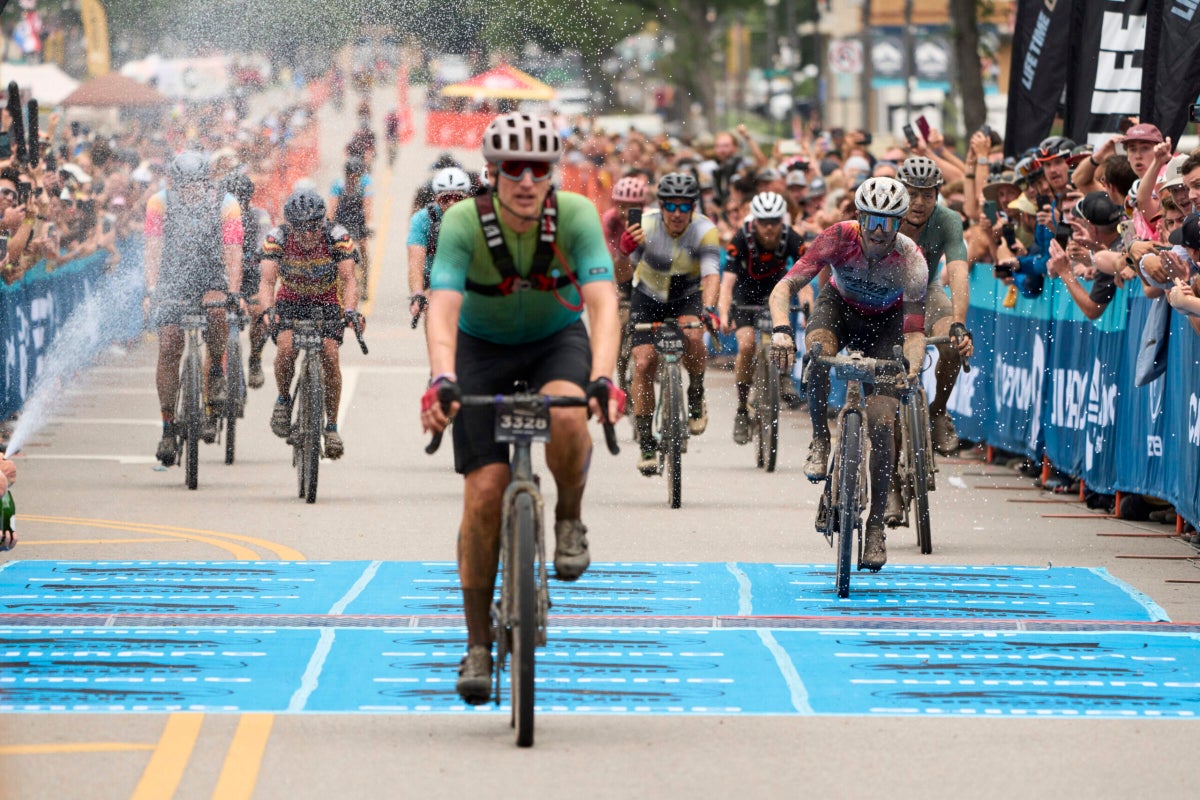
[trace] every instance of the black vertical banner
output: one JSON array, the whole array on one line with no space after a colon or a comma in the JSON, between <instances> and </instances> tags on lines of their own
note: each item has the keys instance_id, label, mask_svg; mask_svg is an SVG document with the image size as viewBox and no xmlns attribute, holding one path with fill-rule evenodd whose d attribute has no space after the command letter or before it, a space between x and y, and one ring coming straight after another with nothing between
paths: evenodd
<instances>
[{"instance_id":1,"label":"black vertical banner","mask_svg":"<svg viewBox=\"0 0 1200 800\"><path fill-rule=\"evenodd\" d=\"M1143 75L1142 120L1156 124L1164 134L1176 142L1187 126L1189 109L1200 94L1200 4L1195 0L1150 0L1145 67Z\"/></svg>"},{"instance_id":2,"label":"black vertical banner","mask_svg":"<svg viewBox=\"0 0 1200 800\"><path fill-rule=\"evenodd\" d=\"M1064 128L1066 135L1078 142L1098 141L1108 134L1117 132L1121 117L1141 114L1144 48L1146 43L1147 13L1152 0L1084 0L1076 3L1072 26L1077 33L1071 48L1066 114ZM1168 58L1174 64L1174 54Z\"/></svg>"},{"instance_id":3,"label":"black vertical banner","mask_svg":"<svg viewBox=\"0 0 1200 800\"><path fill-rule=\"evenodd\" d=\"M1009 86L1005 144L1006 155L1015 156L1028 148L1036 146L1050 131L1070 71L1069 52L1071 10L1074 3L1085 5L1091 0L1019 0L1014 29L1012 67Z\"/></svg>"}]
</instances>

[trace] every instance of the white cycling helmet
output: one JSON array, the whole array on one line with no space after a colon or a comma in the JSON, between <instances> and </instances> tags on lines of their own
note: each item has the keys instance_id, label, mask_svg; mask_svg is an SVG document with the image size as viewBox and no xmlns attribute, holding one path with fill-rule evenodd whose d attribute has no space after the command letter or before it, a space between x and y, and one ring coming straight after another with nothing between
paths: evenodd
<instances>
[{"instance_id":1,"label":"white cycling helmet","mask_svg":"<svg viewBox=\"0 0 1200 800\"><path fill-rule=\"evenodd\" d=\"M485 164L481 170L479 176L481 185L487 187L491 185L489 165Z\"/></svg>"},{"instance_id":2,"label":"white cycling helmet","mask_svg":"<svg viewBox=\"0 0 1200 800\"><path fill-rule=\"evenodd\" d=\"M908 187L919 188L936 188L944 183L943 173L937 163L927 157L919 156L914 156L906 159L901 165L898 171L898 179Z\"/></svg>"},{"instance_id":3,"label":"white cycling helmet","mask_svg":"<svg viewBox=\"0 0 1200 800\"><path fill-rule=\"evenodd\" d=\"M782 196L774 192L763 192L756 195L750 203L750 213L753 219L779 219L783 217L786 211L786 202Z\"/></svg>"},{"instance_id":4,"label":"white cycling helmet","mask_svg":"<svg viewBox=\"0 0 1200 800\"><path fill-rule=\"evenodd\" d=\"M873 177L866 180L855 192L855 204L858 212L898 217L906 214L909 208L909 194L904 185L896 179L885 177Z\"/></svg>"},{"instance_id":5,"label":"white cycling helmet","mask_svg":"<svg viewBox=\"0 0 1200 800\"><path fill-rule=\"evenodd\" d=\"M466 172L458 168L450 167L439 171L432 180L432 190L435 195L452 192L467 194L471 192L471 181Z\"/></svg>"},{"instance_id":6,"label":"white cycling helmet","mask_svg":"<svg viewBox=\"0 0 1200 800\"><path fill-rule=\"evenodd\" d=\"M507 159L556 163L562 155L562 143L549 118L525 113L514 112L496 117L488 126L483 137L482 154L489 163L496 163Z\"/></svg>"}]
</instances>

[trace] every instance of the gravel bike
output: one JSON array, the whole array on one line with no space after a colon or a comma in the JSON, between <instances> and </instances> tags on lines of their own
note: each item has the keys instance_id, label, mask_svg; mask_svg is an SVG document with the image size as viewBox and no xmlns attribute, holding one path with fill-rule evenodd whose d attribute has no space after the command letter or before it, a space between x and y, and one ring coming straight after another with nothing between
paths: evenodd
<instances>
[{"instance_id":1,"label":"gravel bike","mask_svg":"<svg viewBox=\"0 0 1200 800\"><path fill-rule=\"evenodd\" d=\"M240 332L245 328L248 318L237 308L226 306L226 315L228 334L225 353L226 397L223 409L217 409L224 439L226 464L234 464L235 458L237 420L243 417L247 398L246 374L242 362Z\"/></svg>"},{"instance_id":2,"label":"gravel bike","mask_svg":"<svg viewBox=\"0 0 1200 800\"><path fill-rule=\"evenodd\" d=\"M500 598L492 604L493 640L498 651L494 660L494 703L501 703L502 676L506 661L511 653L511 723L518 747L533 745L535 698L535 650L546 643L547 614L550 605L545 554L543 507L538 478L533 472L531 454L532 444L550 442L551 408L587 407L587 398L543 395L529 392L524 384L518 383L512 395L470 395L458 397L453 389L442 387L437 395L444 411L456 400L466 407L495 407L494 441L512 443L511 477L502 499L500 554L501 560ZM607 447L613 455L620 453L612 421L603 422ZM436 452L442 442L441 432L435 434L425 449L428 454ZM607 396L598 398L602 409L607 408Z\"/></svg>"},{"instance_id":3,"label":"gravel bike","mask_svg":"<svg viewBox=\"0 0 1200 800\"><path fill-rule=\"evenodd\" d=\"M298 495L308 503L316 503L320 460L323 454L323 433L325 425L325 391L321 355L323 347L323 331L328 322L308 319L291 319L284 322L293 331L292 343L300 358L296 381L292 395L296 399L291 430L287 442L293 446L293 464L297 469ZM353 329L362 352L367 355L368 349L363 339L361 325L344 323Z\"/></svg>"},{"instance_id":4,"label":"gravel bike","mask_svg":"<svg viewBox=\"0 0 1200 800\"><path fill-rule=\"evenodd\" d=\"M816 363L829 367L835 377L847 382L846 399L837 419L839 437L818 509L816 528L837 549L836 590L838 598L848 598L853 544L857 538L857 569L862 569L863 531L862 512L866 508L869 488L869 471L866 459L866 410L863 398L863 385L904 377L905 369L901 350L896 348L895 360L869 358L857 351L849 351L846 356L821 356L821 346L816 344L810 354L808 381L812 379L811 371Z\"/></svg>"},{"instance_id":5,"label":"gravel bike","mask_svg":"<svg viewBox=\"0 0 1200 800\"><path fill-rule=\"evenodd\" d=\"M774 471L777 463L780 407L781 403L781 373L771 357L772 321L769 307L762 305L737 305L736 310L755 314L756 343L753 359L753 375L751 411L753 424L752 431L756 441L756 466L770 472Z\"/></svg>"},{"instance_id":6,"label":"gravel bike","mask_svg":"<svg viewBox=\"0 0 1200 800\"><path fill-rule=\"evenodd\" d=\"M227 307L230 301L226 300L202 302L199 310L190 310L183 314L179 325L184 337L184 351L181 362L174 430L178 451L181 455L178 463L184 468L184 483L190 491L198 488L198 464L199 444L202 438L206 413L205 404L203 339L208 327L210 309Z\"/></svg>"}]
</instances>

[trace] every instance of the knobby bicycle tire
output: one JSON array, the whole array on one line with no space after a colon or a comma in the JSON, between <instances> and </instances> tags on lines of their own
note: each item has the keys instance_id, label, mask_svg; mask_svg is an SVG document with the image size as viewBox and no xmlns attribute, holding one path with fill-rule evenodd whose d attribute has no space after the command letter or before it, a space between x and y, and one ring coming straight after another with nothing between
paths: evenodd
<instances>
[{"instance_id":1,"label":"knobby bicycle tire","mask_svg":"<svg viewBox=\"0 0 1200 800\"><path fill-rule=\"evenodd\" d=\"M305 462L306 484L305 499L307 503L315 503L317 495L318 478L321 449L321 434L323 415L323 392L321 370L318 362L307 366L306 375L306 384L303 389L305 393L308 406L307 417L302 435L304 445L303 458Z\"/></svg>"},{"instance_id":2,"label":"knobby bicycle tire","mask_svg":"<svg viewBox=\"0 0 1200 800\"><path fill-rule=\"evenodd\" d=\"M512 724L515 730L515 743L522 748L532 746L534 737L535 675L535 655L538 623L537 619L538 597L536 576L537 538L536 530L537 518L533 497L527 491L516 495L509 539L510 552L504 555L511 568L506 572L513 577L511 607L515 613L508 623L512 626L511 679Z\"/></svg>"},{"instance_id":3,"label":"knobby bicycle tire","mask_svg":"<svg viewBox=\"0 0 1200 800\"><path fill-rule=\"evenodd\" d=\"M931 528L928 493L928 453L926 448L927 438L925 433L928 429L927 414L922 412L924 408L923 398L918 395L913 397L906 405L906 413L909 417L910 444L912 451L912 469L913 513L920 552L927 555L932 553Z\"/></svg>"},{"instance_id":4,"label":"knobby bicycle tire","mask_svg":"<svg viewBox=\"0 0 1200 800\"><path fill-rule=\"evenodd\" d=\"M764 357L764 399L759 413L760 436L760 446L763 451L763 467L768 472L773 472L776 467L778 448L779 414L780 408L780 377L778 369Z\"/></svg>"},{"instance_id":5,"label":"knobby bicycle tire","mask_svg":"<svg viewBox=\"0 0 1200 800\"><path fill-rule=\"evenodd\" d=\"M665 449L665 471L667 479L669 508L676 509L681 508L682 492L682 451L686 410L682 397L683 393L680 366L676 363L668 365L664 388L663 445Z\"/></svg>"},{"instance_id":6,"label":"knobby bicycle tire","mask_svg":"<svg viewBox=\"0 0 1200 800\"><path fill-rule=\"evenodd\" d=\"M236 427L245 399L245 383L243 371L241 367L241 356L239 342L235 334L230 337L226 352L226 387L227 397L224 410L225 422L225 463L229 465L234 463L236 450ZM237 331L234 326L231 330Z\"/></svg>"},{"instance_id":7,"label":"knobby bicycle tire","mask_svg":"<svg viewBox=\"0 0 1200 800\"><path fill-rule=\"evenodd\" d=\"M200 378L201 371L198 352L193 348L189 353L186 361L183 384L184 398L185 452L185 484L189 490L196 490L198 486L198 457L202 423L201 393Z\"/></svg>"},{"instance_id":8,"label":"knobby bicycle tire","mask_svg":"<svg viewBox=\"0 0 1200 800\"><path fill-rule=\"evenodd\" d=\"M763 437L764 426L762 420L762 416L764 412L764 397L766 386L764 355L765 347L760 344L755 356L753 409L754 413L754 428L756 467L760 469L766 467L766 451L764 446Z\"/></svg>"},{"instance_id":9,"label":"knobby bicycle tire","mask_svg":"<svg viewBox=\"0 0 1200 800\"><path fill-rule=\"evenodd\" d=\"M838 501L837 505L838 525L838 546L836 576L837 597L848 598L854 539L860 516L860 473L862 418L856 411L844 414L839 447Z\"/></svg>"}]
</instances>

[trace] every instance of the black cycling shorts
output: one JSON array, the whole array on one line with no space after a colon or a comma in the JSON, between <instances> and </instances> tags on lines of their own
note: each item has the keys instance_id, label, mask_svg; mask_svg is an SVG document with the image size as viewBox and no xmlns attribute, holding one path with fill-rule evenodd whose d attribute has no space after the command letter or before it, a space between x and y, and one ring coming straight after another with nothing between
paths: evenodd
<instances>
[{"instance_id":1,"label":"black cycling shorts","mask_svg":"<svg viewBox=\"0 0 1200 800\"><path fill-rule=\"evenodd\" d=\"M298 301L277 300L275 308L279 321L279 330L291 330L291 319L313 320L324 323L320 326L323 339L333 339L341 346L345 329L345 319L343 310L338 304L326 303L310 303Z\"/></svg>"},{"instance_id":2,"label":"black cycling shorts","mask_svg":"<svg viewBox=\"0 0 1200 800\"><path fill-rule=\"evenodd\" d=\"M515 381L524 381L530 390L537 391L551 381L567 380L586 390L591 375L592 359L589 337L581 320L542 340L518 345L492 343L459 331L457 339L456 372L462 394L512 394ZM462 407L452 423L456 473L465 475L492 463L510 463L509 444L494 441L495 411L490 407Z\"/></svg>"},{"instance_id":3,"label":"black cycling shorts","mask_svg":"<svg viewBox=\"0 0 1200 800\"><path fill-rule=\"evenodd\" d=\"M807 322L806 331L808 336L819 330L826 330L833 334L839 350L843 348L858 350L868 357L892 360L896 358L894 348L904 344L903 313L901 304L878 314L866 314L851 307L832 286L828 286L819 293L812 315ZM827 357L835 354L823 353Z\"/></svg>"},{"instance_id":4,"label":"black cycling shorts","mask_svg":"<svg viewBox=\"0 0 1200 800\"><path fill-rule=\"evenodd\" d=\"M699 317L702 311L702 297L700 293L695 293L683 298L662 303L635 289L632 293L630 312L630 324L632 325L663 321L667 319L688 316ZM655 343L656 333L652 330L633 330L632 335L632 346L637 346Z\"/></svg>"}]
</instances>

